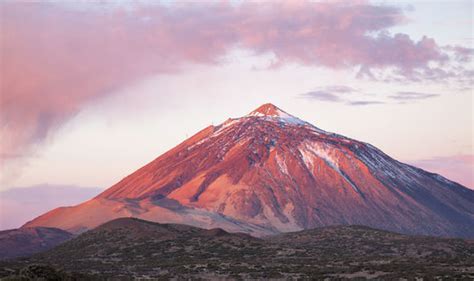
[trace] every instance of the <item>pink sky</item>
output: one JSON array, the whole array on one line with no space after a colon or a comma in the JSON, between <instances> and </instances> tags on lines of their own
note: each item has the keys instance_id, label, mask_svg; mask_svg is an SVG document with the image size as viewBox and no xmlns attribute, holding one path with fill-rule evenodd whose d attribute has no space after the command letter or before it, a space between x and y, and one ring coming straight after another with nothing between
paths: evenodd
<instances>
[{"instance_id":1,"label":"pink sky","mask_svg":"<svg viewBox=\"0 0 474 281\"><path fill-rule=\"evenodd\" d=\"M321 127L372 143L396 158L442 174L473 189L472 55L472 23L472 2L436 3L375 4L366 0L350 4L335 2L312 3L301 1L256 4L227 2L185 5L163 4L17 3L1 2L0 125L1 189L45 183L106 187L206 125L244 114L264 102L277 102L280 107ZM99 174L96 165L109 164L109 169ZM183 119L183 113L193 117ZM70 171L82 171L81 176Z\"/></svg>"}]
</instances>

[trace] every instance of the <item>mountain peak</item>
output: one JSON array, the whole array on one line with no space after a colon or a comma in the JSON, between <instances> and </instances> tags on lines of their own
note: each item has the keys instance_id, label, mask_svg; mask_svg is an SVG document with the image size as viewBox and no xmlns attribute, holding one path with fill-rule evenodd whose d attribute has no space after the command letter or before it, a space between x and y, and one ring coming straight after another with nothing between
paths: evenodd
<instances>
[{"instance_id":1,"label":"mountain peak","mask_svg":"<svg viewBox=\"0 0 474 281\"><path fill-rule=\"evenodd\" d=\"M307 123L294 116L290 114L289 114L276 106L270 103L267 103L262 105L245 116L246 117L270 117L271 119L276 118L280 121L287 123L302 125L306 124Z\"/></svg>"},{"instance_id":2,"label":"mountain peak","mask_svg":"<svg viewBox=\"0 0 474 281\"><path fill-rule=\"evenodd\" d=\"M290 115L276 106L270 103L267 103L262 105L248 114L248 116L260 116L279 117L286 117Z\"/></svg>"}]
</instances>

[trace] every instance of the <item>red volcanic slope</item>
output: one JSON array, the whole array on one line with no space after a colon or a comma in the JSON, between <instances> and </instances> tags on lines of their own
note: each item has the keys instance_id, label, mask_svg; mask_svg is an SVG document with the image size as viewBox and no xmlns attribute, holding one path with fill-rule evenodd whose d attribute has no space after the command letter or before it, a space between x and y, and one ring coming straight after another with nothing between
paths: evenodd
<instances>
[{"instance_id":1,"label":"red volcanic slope","mask_svg":"<svg viewBox=\"0 0 474 281\"><path fill-rule=\"evenodd\" d=\"M242 118L230 119L218 126L209 126L195 135L122 180L95 198L76 206L56 209L29 222L24 226L51 226L77 232L92 228L113 218L131 216L163 223L182 223L208 228L218 227L231 231L246 232L255 235L261 235L312 228L320 226L357 224L404 233L449 236L474 237L474 192L441 176L398 162L371 145L322 130L289 114L270 104L265 104Z\"/></svg>"}]
</instances>

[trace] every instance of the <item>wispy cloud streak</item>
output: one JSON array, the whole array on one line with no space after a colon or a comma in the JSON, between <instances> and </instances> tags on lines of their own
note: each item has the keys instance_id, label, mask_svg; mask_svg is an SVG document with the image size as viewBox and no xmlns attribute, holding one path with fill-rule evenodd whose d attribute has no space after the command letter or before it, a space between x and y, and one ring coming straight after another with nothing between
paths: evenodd
<instances>
[{"instance_id":1,"label":"wispy cloud streak","mask_svg":"<svg viewBox=\"0 0 474 281\"><path fill-rule=\"evenodd\" d=\"M380 101L349 101L351 102L347 102L347 104L355 106L362 106L369 105L384 104L384 102Z\"/></svg>"},{"instance_id":2,"label":"wispy cloud streak","mask_svg":"<svg viewBox=\"0 0 474 281\"><path fill-rule=\"evenodd\" d=\"M304 98L311 100L315 100L327 102L339 103L354 106L364 106L369 105L384 104L384 102L376 100L364 100L360 99L360 95L356 97L356 94L363 94L357 89L351 87L339 85L329 85L331 86L319 87L312 91L299 95L299 97Z\"/></svg>"},{"instance_id":3,"label":"wispy cloud streak","mask_svg":"<svg viewBox=\"0 0 474 281\"><path fill-rule=\"evenodd\" d=\"M379 95L377 100L371 99L372 100L361 99L361 95L365 95L361 91L353 88L341 86L328 86L324 87L319 87L312 91L299 95L299 97L314 100L337 103L355 106L375 105L382 104L393 103L396 101L399 103L411 103L422 100L434 98L440 96L439 94L408 91L400 91L387 96L388 100L382 100L383 95Z\"/></svg>"},{"instance_id":4,"label":"wispy cloud streak","mask_svg":"<svg viewBox=\"0 0 474 281\"><path fill-rule=\"evenodd\" d=\"M423 100L432 98L440 96L438 95L440 94L425 93L415 92L411 92L401 91L389 96L390 99L402 101L410 101Z\"/></svg>"},{"instance_id":5,"label":"wispy cloud streak","mask_svg":"<svg viewBox=\"0 0 474 281\"><path fill-rule=\"evenodd\" d=\"M313 99L322 101L337 102L344 102L345 98L342 97L349 94L353 94L359 92L357 89L348 86L340 85L330 85L322 87L318 87L313 90L306 93L299 95L304 98Z\"/></svg>"}]
</instances>

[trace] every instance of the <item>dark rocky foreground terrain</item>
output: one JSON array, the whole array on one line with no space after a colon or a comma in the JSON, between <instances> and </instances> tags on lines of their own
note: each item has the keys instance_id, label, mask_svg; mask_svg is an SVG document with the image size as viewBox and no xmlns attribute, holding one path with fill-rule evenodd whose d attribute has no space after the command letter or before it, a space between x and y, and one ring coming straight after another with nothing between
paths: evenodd
<instances>
[{"instance_id":1,"label":"dark rocky foreground terrain","mask_svg":"<svg viewBox=\"0 0 474 281\"><path fill-rule=\"evenodd\" d=\"M437 278L446 279L474 279L474 241L466 240L403 235L361 226L335 226L278 235L260 239L244 234L229 233L219 229L206 230L189 226L173 224L161 224L130 218L120 218L85 233L50 250L27 258L0 262L0 276L5 280L29 280L42 275L53 280L87 280L153 278L165 280L174 277L186 279L282 279L308 278L315 279L329 278L333 279L356 278L397 279L402 277L411 280L420 277L429 280Z\"/></svg>"}]
</instances>

